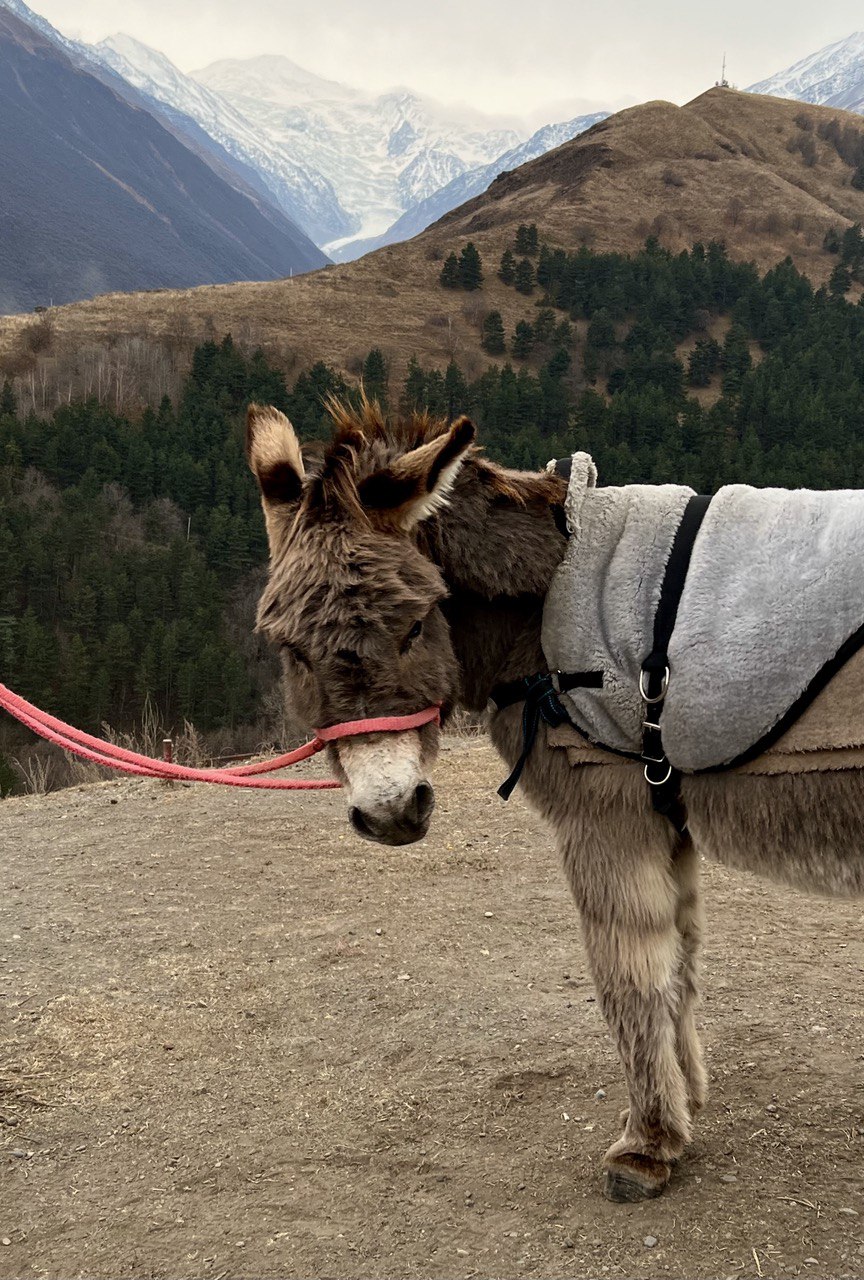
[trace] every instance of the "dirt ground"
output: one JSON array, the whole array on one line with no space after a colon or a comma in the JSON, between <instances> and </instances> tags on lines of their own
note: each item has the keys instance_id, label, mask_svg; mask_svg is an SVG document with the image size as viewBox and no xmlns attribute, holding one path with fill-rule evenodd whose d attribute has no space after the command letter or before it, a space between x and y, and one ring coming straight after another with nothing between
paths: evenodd
<instances>
[{"instance_id":1,"label":"dirt ground","mask_svg":"<svg viewBox=\"0 0 864 1280\"><path fill-rule=\"evenodd\" d=\"M393 851L362 843L347 830L340 793L261 793L122 780L0 805L2 1057L0 1061L0 1277L14 1277L709 1277L864 1276L864 904L816 900L706 865L709 931L702 1022L713 1092L692 1148L663 1200L623 1207L602 1199L600 1162L624 1102L621 1073L591 992L575 914L546 831L517 796L505 807L494 793L502 769L483 740L448 743L437 773L438 813L426 842Z\"/></svg>"}]
</instances>

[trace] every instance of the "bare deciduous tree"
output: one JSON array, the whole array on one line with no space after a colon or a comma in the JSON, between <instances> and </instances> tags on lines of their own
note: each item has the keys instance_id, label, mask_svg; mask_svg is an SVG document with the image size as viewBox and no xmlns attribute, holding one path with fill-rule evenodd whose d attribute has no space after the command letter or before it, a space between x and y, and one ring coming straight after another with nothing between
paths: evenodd
<instances>
[{"instance_id":1,"label":"bare deciduous tree","mask_svg":"<svg viewBox=\"0 0 864 1280\"><path fill-rule=\"evenodd\" d=\"M726 221L731 227L736 228L740 223L746 207L744 201L737 195L730 198L726 210Z\"/></svg>"}]
</instances>

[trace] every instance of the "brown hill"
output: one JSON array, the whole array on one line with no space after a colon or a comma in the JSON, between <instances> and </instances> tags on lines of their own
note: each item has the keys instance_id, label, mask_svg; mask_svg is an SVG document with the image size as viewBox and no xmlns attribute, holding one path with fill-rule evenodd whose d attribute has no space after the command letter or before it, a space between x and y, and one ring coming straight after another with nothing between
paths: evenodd
<instances>
[{"instance_id":1,"label":"brown hill","mask_svg":"<svg viewBox=\"0 0 864 1280\"><path fill-rule=\"evenodd\" d=\"M237 338L261 342L289 369L298 369L320 358L352 373L371 346L380 345L399 371L412 353L425 362L442 364L454 355L469 372L477 372L487 361L479 347L479 326L487 310L500 309L508 328L531 311L532 302L502 285L494 274L501 254L520 222L537 222L543 240L572 250L584 243L598 250L633 251L652 233L671 249L683 249L697 240L725 239L732 254L767 267L789 254L813 280L825 280L835 260L821 248L826 230L864 221L864 192L853 186L855 146L864 153L864 121L849 112L714 88L683 107L656 101L618 113L573 141L495 181L486 193L451 213L411 242L385 248L363 259L290 280L103 297L53 310L50 318L59 348L140 335L187 341L207 333L232 331ZM437 282L443 255L473 239L484 258L487 282L479 293L444 291ZM0 349L8 357L31 319L12 316L0 322ZM846 142L819 135L832 121L840 125Z\"/></svg>"}]
</instances>

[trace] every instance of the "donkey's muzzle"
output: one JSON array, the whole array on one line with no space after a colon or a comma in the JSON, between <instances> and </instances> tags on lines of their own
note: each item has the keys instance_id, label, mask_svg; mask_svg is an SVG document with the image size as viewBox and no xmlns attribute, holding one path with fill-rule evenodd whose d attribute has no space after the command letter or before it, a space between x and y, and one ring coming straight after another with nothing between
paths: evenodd
<instances>
[{"instance_id":1,"label":"donkey's muzzle","mask_svg":"<svg viewBox=\"0 0 864 1280\"><path fill-rule=\"evenodd\" d=\"M350 807L349 815L352 827L363 838L394 846L412 843L423 838L428 830L435 803L433 788L427 782L417 785L407 803L393 803L378 808L373 812L364 810L357 806Z\"/></svg>"}]
</instances>

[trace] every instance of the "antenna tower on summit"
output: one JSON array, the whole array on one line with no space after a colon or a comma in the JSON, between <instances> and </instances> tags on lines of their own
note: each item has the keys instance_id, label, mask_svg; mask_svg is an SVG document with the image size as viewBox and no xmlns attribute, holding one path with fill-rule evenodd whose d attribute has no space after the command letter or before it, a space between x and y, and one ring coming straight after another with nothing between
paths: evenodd
<instances>
[{"instance_id":1,"label":"antenna tower on summit","mask_svg":"<svg viewBox=\"0 0 864 1280\"><path fill-rule=\"evenodd\" d=\"M715 83L715 87L721 87L726 88L730 87L729 82L726 76L726 53L724 52L723 56L721 74L721 78Z\"/></svg>"}]
</instances>

